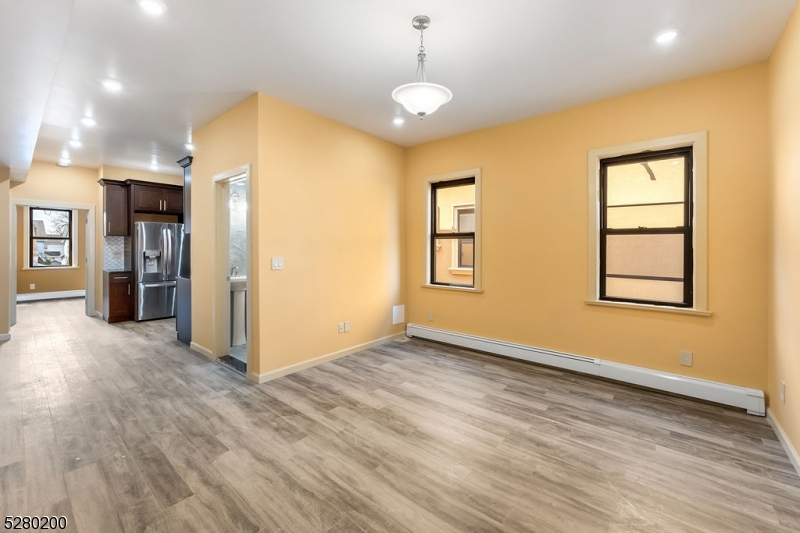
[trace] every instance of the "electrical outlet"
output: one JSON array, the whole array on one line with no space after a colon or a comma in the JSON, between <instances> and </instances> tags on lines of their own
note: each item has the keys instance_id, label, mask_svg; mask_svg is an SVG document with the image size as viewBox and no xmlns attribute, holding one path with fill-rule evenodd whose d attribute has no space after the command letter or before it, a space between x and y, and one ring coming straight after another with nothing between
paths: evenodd
<instances>
[{"instance_id":1,"label":"electrical outlet","mask_svg":"<svg viewBox=\"0 0 800 533\"><path fill-rule=\"evenodd\" d=\"M36 286L35 284L30 284L29 286L29 290L35 290Z\"/></svg>"},{"instance_id":2,"label":"electrical outlet","mask_svg":"<svg viewBox=\"0 0 800 533\"><path fill-rule=\"evenodd\" d=\"M680 351L680 365L692 367L693 365L693 353L689 351Z\"/></svg>"},{"instance_id":3,"label":"electrical outlet","mask_svg":"<svg viewBox=\"0 0 800 533\"><path fill-rule=\"evenodd\" d=\"M779 392L780 396L781 403L785 403L786 399L786 386L785 382L781 381L780 384L780 388Z\"/></svg>"},{"instance_id":4,"label":"electrical outlet","mask_svg":"<svg viewBox=\"0 0 800 533\"><path fill-rule=\"evenodd\" d=\"M344 331L345 333L349 333L350 331L350 321L345 321L344 324Z\"/></svg>"},{"instance_id":5,"label":"electrical outlet","mask_svg":"<svg viewBox=\"0 0 800 533\"><path fill-rule=\"evenodd\" d=\"M341 334L345 332L345 324L343 323L338 323L338 333Z\"/></svg>"},{"instance_id":6,"label":"electrical outlet","mask_svg":"<svg viewBox=\"0 0 800 533\"><path fill-rule=\"evenodd\" d=\"M428 314L428 321L434 322L434 313L433 311L429 311Z\"/></svg>"}]
</instances>

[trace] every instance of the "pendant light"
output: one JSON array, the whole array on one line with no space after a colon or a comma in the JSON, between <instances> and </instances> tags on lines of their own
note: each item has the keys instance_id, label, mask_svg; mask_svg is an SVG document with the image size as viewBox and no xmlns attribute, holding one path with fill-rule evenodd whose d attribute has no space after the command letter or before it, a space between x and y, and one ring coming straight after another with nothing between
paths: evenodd
<instances>
[{"instance_id":1,"label":"pendant light","mask_svg":"<svg viewBox=\"0 0 800 533\"><path fill-rule=\"evenodd\" d=\"M452 97L452 92L444 86L427 82L425 68L426 55L423 40L423 31L430 26L430 18L421 14L412 19L412 26L420 32L420 43L418 55L418 65L414 82L402 85L394 89L392 96L394 100L402 105L409 112L422 118L434 112L442 105L450 101Z\"/></svg>"}]
</instances>

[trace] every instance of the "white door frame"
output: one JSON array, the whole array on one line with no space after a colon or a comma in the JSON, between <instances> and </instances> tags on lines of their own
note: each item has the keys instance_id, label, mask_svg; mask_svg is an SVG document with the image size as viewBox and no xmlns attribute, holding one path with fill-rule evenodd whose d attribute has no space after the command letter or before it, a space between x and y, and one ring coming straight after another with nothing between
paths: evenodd
<instances>
[{"instance_id":1,"label":"white door frame","mask_svg":"<svg viewBox=\"0 0 800 533\"><path fill-rule=\"evenodd\" d=\"M17 207L37 207L57 209L83 210L87 211L87 216L85 236L85 281L86 285L85 304L85 316L96 317L97 313L95 307L95 272L96 260L95 221L96 205L90 204L11 198L11 232L10 277L10 325L16 325L17 272L17 241Z\"/></svg>"},{"instance_id":2,"label":"white door frame","mask_svg":"<svg viewBox=\"0 0 800 533\"><path fill-rule=\"evenodd\" d=\"M246 217L247 242L246 246L248 261L246 288L246 326L247 348L247 365L248 375L252 372L253 365L252 320L252 247L252 190L250 166L249 164L213 176L215 209L215 228L213 263L212 305L213 311L213 357L216 358L230 354L230 320L231 316L229 274L230 232L230 211L229 182L243 178L246 180L246 190L248 206Z\"/></svg>"}]
</instances>

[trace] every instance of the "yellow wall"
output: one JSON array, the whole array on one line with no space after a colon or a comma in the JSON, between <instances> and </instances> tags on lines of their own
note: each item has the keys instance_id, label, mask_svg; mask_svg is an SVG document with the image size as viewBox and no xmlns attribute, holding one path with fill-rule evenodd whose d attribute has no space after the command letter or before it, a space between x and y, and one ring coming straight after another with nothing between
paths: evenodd
<instances>
[{"instance_id":1,"label":"yellow wall","mask_svg":"<svg viewBox=\"0 0 800 533\"><path fill-rule=\"evenodd\" d=\"M10 258L10 180L9 168L0 166L0 335L8 335L10 331Z\"/></svg>"},{"instance_id":2,"label":"yellow wall","mask_svg":"<svg viewBox=\"0 0 800 533\"><path fill-rule=\"evenodd\" d=\"M800 298L800 231L800 182L797 177L800 172L800 85L800 10L795 10L769 62L772 159L772 202L771 221L772 239L769 259L770 273L768 382L769 406L795 447L800 453L800 310L797 305ZM779 399L779 381L786 382L786 404Z\"/></svg>"},{"instance_id":3,"label":"yellow wall","mask_svg":"<svg viewBox=\"0 0 800 533\"><path fill-rule=\"evenodd\" d=\"M267 372L382 338L403 331L403 325L391 326L392 306L404 303L405 289L402 271L404 262L404 150L399 147L370 135L259 93L259 163L258 190L253 192L259 211L258 233L260 274L260 319L255 324L261 335L261 373ZM285 270L270 270L270 256L285 257ZM337 322L351 321L351 333L337 334Z\"/></svg>"},{"instance_id":4,"label":"yellow wall","mask_svg":"<svg viewBox=\"0 0 800 533\"><path fill-rule=\"evenodd\" d=\"M73 259L73 264L78 268L34 269L26 269L22 267L28 263L24 252L26 235L24 220L24 212L27 206L17 206L17 294L24 294L81 290L86 289L86 263L82 260L86 255L86 242L85 235L87 210L79 210L73 215L77 217L77 232L71 237L78 242L78 253ZM35 284L35 289L30 290L30 284Z\"/></svg>"},{"instance_id":5,"label":"yellow wall","mask_svg":"<svg viewBox=\"0 0 800 533\"><path fill-rule=\"evenodd\" d=\"M102 166L103 175L103 179L117 180L122 181L129 179L183 186L183 180L182 169L175 162L174 167L182 172L176 175L130 169L106 165Z\"/></svg>"},{"instance_id":6,"label":"yellow wall","mask_svg":"<svg viewBox=\"0 0 800 533\"><path fill-rule=\"evenodd\" d=\"M192 272L192 342L211 352L216 352L215 331L221 331L224 326L216 323L215 309L223 304L221 300L224 295L220 294L215 303L212 287L214 287L215 251L214 236L217 230L215 219L215 185L212 179L217 175L245 165L251 165L252 186L257 188L258 174L258 97L254 95L193 133L194 159L192 166ZM258 354L260 332L255 328L249 342L250 347ZM257 288L259 275L251 257L251 287ZM258 314L257 291L252 289L254 324ZM251 215L257 221L257 206L250 205ZM258 361L255 361L249 371L258 373ZM259 242L255 234L254 247Z\"/></svg>"},{"instance_id":7,"label":"yellow wall","mask_svg":"<svg viewBox=\"0 0 800 533\"><path fill-rule=\"evenodd\" d=\"M664 86L410 148L406 158L408 321L446 329L762 389L766 388L766 307L768 175L767 68L763 63ZM710 318L585 305L588 235L587 190L587 152L593 149L706 130L709 134L709 305L714 314ZM422 288L425 278L425 230L424 177L478 167L482 167L482 256L484 293L477 294ZM694 367L679 366L679 350L694 351ZM427 323L427 311L435 312L435 324Z\"/></svg>"}]
</instances>

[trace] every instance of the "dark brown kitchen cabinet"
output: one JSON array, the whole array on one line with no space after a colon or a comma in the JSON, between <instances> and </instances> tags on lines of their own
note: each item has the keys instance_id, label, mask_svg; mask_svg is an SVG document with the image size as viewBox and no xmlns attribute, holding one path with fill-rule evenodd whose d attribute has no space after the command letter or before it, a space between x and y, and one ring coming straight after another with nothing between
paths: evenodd
<instances>
[{"instance_id":1,"label":"dark brown kitchen cabinet","mask_svg":"<svg viewBox=\"0 0 800 533\"><path fill-rule=\"evenodd\" d=\"M103 316L108 323L112 323L133 320L133 277L131 272L114 272L104 271L103 276Z\"/></svg>"},{"instance_id":2,"label":"dark brown kitchen cabinet","mask_svg":"<svg viewBox=\"0 0 800 533\"><path fill-rule=\"evenodd\" d=\"M182 187L169 185L159 185L151 183L139 182L132 180L126 181L130 186L132 197L132 207L134 212L139 213L150 213L163 214L182 215L183 211L183 192Z\"/></svg>"},{"instance_id":3,"label":"dark brown kitchen cabinet","mask_svg":"<svg viewBox=\"0 0 800 533\"><path fill-rule=\"evenodd\" d=\"M103 232L105 236L129 236L129 215L128 186L122 182L118 182L111 180L101 180L100 182L103 186L103 195L104 199L103 208Z\"/></svg>"}]
</instances>

